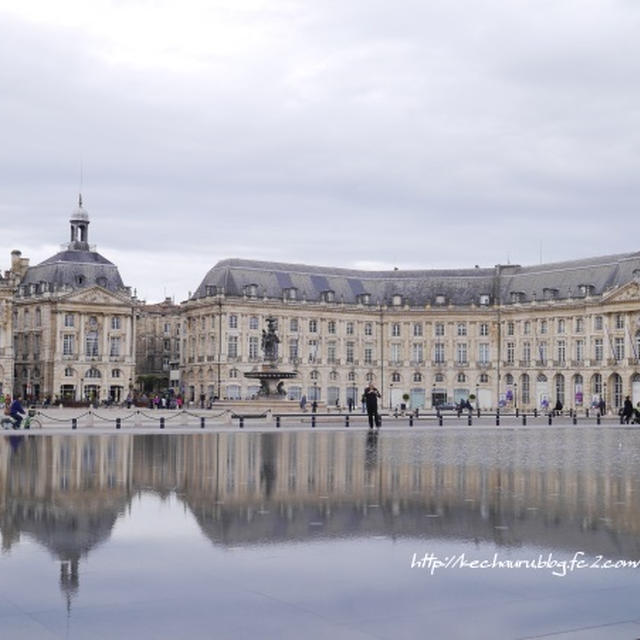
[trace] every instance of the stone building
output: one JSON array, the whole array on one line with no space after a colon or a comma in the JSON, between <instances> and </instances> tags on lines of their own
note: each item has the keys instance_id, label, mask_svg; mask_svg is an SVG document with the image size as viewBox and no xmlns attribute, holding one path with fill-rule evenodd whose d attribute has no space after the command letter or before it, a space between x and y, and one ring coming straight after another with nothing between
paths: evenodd
<instances>
[{"instance_id":1,"label":"stone building","mask_svg":"<svg viewBox=\"0 0 640 640\"><path fill-rule=\"evenodd\" d=\"M139 389L146 392L163 391L170 388L177 392L179 388L180 306L175 304L171 298L166 298L163 302L156 304L146 304L138 306L136 326L136 383Z\"/></svg>"},{"instance_id":2,"label":"stone building","mask_svg":"<svg viewBox=\"0 0 640 640\"><path fill-rule=\"evenodd\" d=\"M28 266L28 259L21 258L21 251L12 251L11 269L5 271L4 276L0 275L0 394L12 394L14 385L13 321L13 298L20 278Z\"/></svg>"},{"instance_id":3,"label":"stone building","mask_svg":"<svg viewBox=\"0 0 640 640\"><path fill-rule=\"evenodd\" d=\"M253 382L242 375L262 364L260 337L267 315L276 317L280 340L278 366L299 373L287 386L288 397L345 405L352 399L357 407L364 387L371 380L381 391L385 408L408 404L412 409L469 399L480 407L543 408L561 402L564 407L586 408L604 398L608 407L619 408L627 394L640 403L640 252L526 267L511 265L472 269L375 272L233 259L219 262L206 275L196 292L181 306L181 384L188 400L203 395L245 400L258 392Z\"/></svg>"},{"instance_id":4,"label":"stone building","mask_svg":"<svg viewBox=\"0 0 640 640\"><path fill-rule=\"evenodd\" d=\"M15 369L14 392L34 400L59 397L70 401L93 400L123 400L131 387L135 376L135 301L129 288L125 287L116 266L101 255L88 243L89 218L80 198L79 205L70 218L70 240L61 251L38 265L24 267L13 303L13 326Z\"/></svg>"}]
</instances>

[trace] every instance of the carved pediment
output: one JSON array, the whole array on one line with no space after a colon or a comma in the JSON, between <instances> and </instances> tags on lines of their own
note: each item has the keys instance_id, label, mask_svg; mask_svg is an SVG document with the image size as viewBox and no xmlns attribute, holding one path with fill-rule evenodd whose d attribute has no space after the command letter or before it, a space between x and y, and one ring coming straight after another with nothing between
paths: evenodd
<instances>
[{"instance_id":1,"label":"carved pediment","mask_svg":"<svg viewBox=\"0 0 640 640\"><path fill-rule=\"evenodd\" d=\"M603 296L603 302L620 302L635 301L640 302L640 285L636 282L630 282L609 292Z\"/></svg>"},{"instance_id":2,"label":"carved pediment","mask_svg":"<svg viewBox=\"0 0 640 640\"><path fill-rule=\"evenodd\" d=\"M70 302L86 304L96 304L111 305L115 304L120 305L129 301L99 286L95 286L84 290L71 292L63 298L66 302Z\"/></svg>"}]
</instances>

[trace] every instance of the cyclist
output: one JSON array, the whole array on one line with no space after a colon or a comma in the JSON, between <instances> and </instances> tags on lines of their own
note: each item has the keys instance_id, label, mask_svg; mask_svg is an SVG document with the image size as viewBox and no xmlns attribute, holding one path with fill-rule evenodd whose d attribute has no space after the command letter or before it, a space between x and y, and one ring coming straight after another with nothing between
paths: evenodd
<instances>
[{"instance_id":1,"label":"cyclist","mask_svg":"<svg viewBox=\"0 0 640 640\"><path fill-rule=\"evenodd\" d=\"M23 418L25 413L25 411L20 401L22 396L18 395L13 401L10 406L9 413L11 418L15 421L13 428L15 429L19 429Z\"/></svg>"}]
</instances>

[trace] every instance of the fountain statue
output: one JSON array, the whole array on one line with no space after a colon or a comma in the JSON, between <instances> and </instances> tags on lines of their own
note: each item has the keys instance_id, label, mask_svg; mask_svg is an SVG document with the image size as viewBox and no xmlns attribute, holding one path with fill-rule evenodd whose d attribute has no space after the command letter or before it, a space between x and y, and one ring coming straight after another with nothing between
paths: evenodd
<instances>
[{"instance_id":1,"label":"fountain statue","mask_svg":"<svg viewBox=\"0 0 640 640\"><path fill-rule=\"evenodd\" d=\"M283 380L297 377L297 372L291 372L279 371L277 367L278 357L278 346L280 340L276 333L277 327L277 322L276 318L270 316L266 318L267 325L267 329L262 331L262 339L261 344L264 355L264 363L261 369L244 373L245 378L260 380L260 385L259 398L263 399L266 398L272 400L285 399L286 393Z\"/></svg>"}]
</instances>

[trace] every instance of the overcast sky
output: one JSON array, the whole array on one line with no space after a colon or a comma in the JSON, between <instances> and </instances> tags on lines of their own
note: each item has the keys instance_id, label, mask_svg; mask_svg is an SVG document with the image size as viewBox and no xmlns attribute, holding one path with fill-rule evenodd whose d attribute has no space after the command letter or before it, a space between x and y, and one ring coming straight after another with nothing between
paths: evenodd
<instances>
[{"instance_id":1,"label":"overcast sky","mask_svg":"<svg viewBox=\"0 0 640 640\"><path fill-rule=\"evenodd\" d=\"M636 0L269 0L136 1L0 0L0 171L1 269L9 268L9 252L16 247L35 264L55 253L68 238L68 218L76 205L82 164L84 204L91 217L90 241L119 267L123 279L150 302L169 294L182 301L218 260L234 257L363 268L421 268L487 266L503 263L533 264L640 249L637 219L640 202L640 3Z\"/></svg>"}]
</instances>

